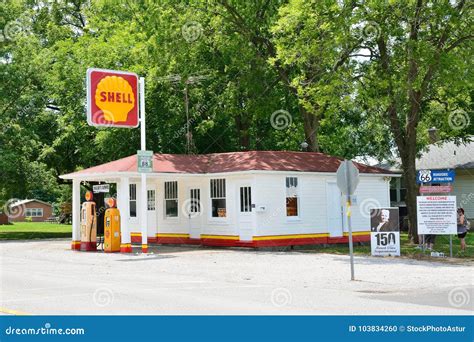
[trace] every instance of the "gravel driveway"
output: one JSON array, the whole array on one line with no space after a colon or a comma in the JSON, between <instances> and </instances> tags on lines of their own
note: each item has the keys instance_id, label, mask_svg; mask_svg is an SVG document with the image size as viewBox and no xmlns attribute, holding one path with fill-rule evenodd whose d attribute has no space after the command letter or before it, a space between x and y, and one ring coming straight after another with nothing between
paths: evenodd
<instances>
[{"instance_id":1,"label":"gravel driveway","mask_svg":"<svg viewBox=\"0 0 474 342\"><path fill-rule=\"evenodd\" d=\"M344 256L293 252L275 252L244 249L222 249L198 247L155 246L147 256L139 253L129 255L73 252L69 248L70 240L0 242L1 269L0 311L4 314L173 314L314 314L403 315L407 314L432 315L457 315L472 314L474 302L474 264L452 264L395 258L355 257L356 281L350 281L349 257Z\"/></svg>"}]
</instances>

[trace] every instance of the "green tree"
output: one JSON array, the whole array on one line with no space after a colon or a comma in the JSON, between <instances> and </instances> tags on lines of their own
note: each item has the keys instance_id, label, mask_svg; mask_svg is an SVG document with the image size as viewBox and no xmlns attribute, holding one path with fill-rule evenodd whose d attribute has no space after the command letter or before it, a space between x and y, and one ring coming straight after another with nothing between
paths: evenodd
<instances>
[{"instance_id":1,"label":"green tree","mask_svg":"<svg viewBox=\"0 0 474 342\"><path fill-rule=\"evenodd\" d=\"M417 240L416 197L418 193L415 164L417 155L427 143L427 129L437 123L442 138L456 137L467 138L470 128L468 124L472 110L472 72L472 40L474 36L472 30L472 6L465 1L439 1L407 0L405 1L367 1L354 9L354 17L357 23L355 40L365 38L359 53L370 55L367 59L360 61L360 67L357 72L361 74L357 95L359 102L364 103L370 115L383 118L390 132L400 158L407 190L406 201L410 224L410 233L413 240Z\"/></svg>"}]
</instances>

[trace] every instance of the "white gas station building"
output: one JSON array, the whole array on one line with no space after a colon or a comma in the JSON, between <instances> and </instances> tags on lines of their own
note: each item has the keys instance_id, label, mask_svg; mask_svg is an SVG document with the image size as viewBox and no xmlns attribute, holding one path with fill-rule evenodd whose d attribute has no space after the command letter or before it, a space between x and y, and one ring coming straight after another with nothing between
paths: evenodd
<instances>
[{"instance_id":1,"label":"white gas station building","mask_svg":"<svg viewBox=\"0 0 474 342\"><path fill-rule=\"evenodd\" d=\"M336 172L342 160L322 153L275 151L250 151L199 155L153 154L153 171L146 174L146 198L142 198L140 190L142 175L137 169L137 156L135 155L61 176L62 179L72 180L73 186L72 210L73 214L72 248L77 250L80 243L80 182L116 183L117 206L120 211L121 235L121 251L130 253L132 243L185 244L256 247L283 246L347 242L348 232L343 198L336 184ZM352 222L354 241L370 241L370 208L390 206L389 184L392 177L398 177L396 173L354 162L360 173L360 182L353 197ZM147 213L144 221L142 211Z\"/></svg>"}]
</instances>

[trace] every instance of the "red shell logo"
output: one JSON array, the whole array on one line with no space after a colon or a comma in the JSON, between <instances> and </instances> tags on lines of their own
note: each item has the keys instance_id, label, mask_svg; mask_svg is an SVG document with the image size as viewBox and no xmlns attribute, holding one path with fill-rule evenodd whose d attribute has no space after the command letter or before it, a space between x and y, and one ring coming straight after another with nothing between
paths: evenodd
<instances>
[{"instance_id":1,"label":"red shell logo","mask_svg":"<svg viewBox=\"0 0 474 342\"><path fill-rule=\"evenodd\" d=\"M87 74L87 103L88 123L93 126L112 127L127 127L132 128L137 127L139 122L138 109L138 76L132 73L117 71L97 69L88 69Z\"/></svg>"}]
</instances>

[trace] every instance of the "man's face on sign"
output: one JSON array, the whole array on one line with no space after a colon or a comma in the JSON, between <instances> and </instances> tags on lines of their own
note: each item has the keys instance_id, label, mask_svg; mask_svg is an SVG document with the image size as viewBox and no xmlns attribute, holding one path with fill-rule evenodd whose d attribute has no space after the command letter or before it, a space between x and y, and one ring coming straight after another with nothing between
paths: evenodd
<instances>
[{"instance_id":1,"label":"man's face on sign","mask_svg":"<svg viewBox=\"0 0 474 342\"><path fill-rule=\"evenodd\" d=\"M382 210L381 213L381 218L382 222L388 222L389 218L389 211L387 210Z\"/></svg>"}]
</instances>

